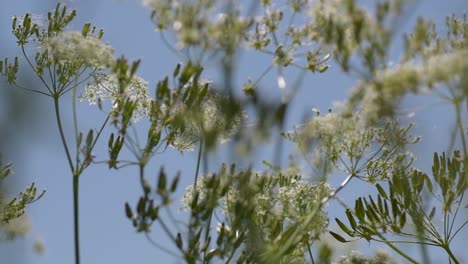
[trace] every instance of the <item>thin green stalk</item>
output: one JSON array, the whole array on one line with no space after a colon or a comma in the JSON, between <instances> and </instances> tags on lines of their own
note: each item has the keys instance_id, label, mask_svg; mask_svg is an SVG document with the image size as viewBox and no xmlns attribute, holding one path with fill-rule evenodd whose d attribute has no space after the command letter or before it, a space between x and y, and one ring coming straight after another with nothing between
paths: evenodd
<instances>
[{"instance_id":1,"label":"thin green stalk","mask_svg":"<svg viewBox=\"0 0 468 264\"><path fill-rule=\"evenodd\" d=\"M196 190L198 176L201 160L203 146L203 142L201 139L199 145L199 151L198 153L197 164L194 179L194 189Z\"/></svg>"},{"instance_id":2,"label":"thin green stalk","mask_svg":"<svg viewBox=\"0 0 468 264\"><path fill-rule=\"evenodd\" d=\"M448 254L451 260L454 260L452 261L456 264L459 264L459 262L456 257L455 257L453 253L448 245L445 245L441 247L444 248L444 249Z\"/></svg>"},{"instance_id":3,"label":"thin green stalk","mask_svg":"<svg viewBox=\"0 0 468 264\"><path fill-rule=\"evenodd\" d=\"M53 93L49 86L45 81L42 76L42 75L38 73L38 72L31 62L29 58L26 54L24 47L24 45L21 45L21 47L22 53L26 60L28 64L31 68L40 79L41 81L51 94L53 94Z\"/></svg>"},{"instance_id":4,"label":"thin green stalk","mask_svg":"<svg viewBox=\"0 0 468 264\"><path fill-rule=\"evenodd\" d=\"M58 93L53 95L56 119L61 139L66 155L70 168L71 172L73 176L73 204L74 222L74 226L75 260L75 264L80 264L79 236L79 204L78 200L79 196L78 197L79 187L79 175L75 173L75 171L71 156L66 139L64 133L62 124L60 116L59 99Z\"/></svg>"},{"instance_id":5,"label":"thin green stalk","mask_svg":"<svg viewBox=\"0 0 468 264\"><path fill-rule=\"evenodd\" d=\"M208 220L207 225L205 232L205 244L208 240L209 234L211 223L212 218L213 214L213 212L212 210ZM204 263L209 263L206 260L206 254L207 250L208 249L204 250L203 257Z\"/></svg>"},{"instance_id":6,"label":"thin green stalk","mask_svg":"<svg viewBox=\"0 0 468 264\"><path fill-rule=\"evenodd\" d=\"M60 135L61 139L69 165L72 175L74 172L74 167L71 156L66 139L64 135L64 133L60 116L59 101L59 97L56 95L53 96L54 100L54 103L56 119Z\"/></svg>"},{"instance_id":7,"label":"thin green stalk","mask_svg":"<svg viewBox=\"0 0 468 264\"><path fill-rule=\"evenodd\" d=\"M76 154L75 161L77 166L79 166L79 153L80 153L78 141L79 136L78 127L77 115L76 106L76 86L75 89L72 90L72 101L73 119L73 124L74 128L75 138L76 146L75 144L76 150Z\"/></svg>"},{"instance_id":8,"label":"thin green stalk","mask_svg":"<svg viewBox=\"0 0 468 264\"><path fill-rule=\"evenodd\" d=\"M21 89L32 92L36 93L50 97L51 97L51 95L37 90L24 87L16 83L13 83L13 85Z\"/></svg>"},{"instance_id":9,"label":"thin green stalk","mask_svg":"<svg viewBox=\"0 0 468 264\"><path fill-rule=\"evenodd\" d=\"M455 107L456 117L456 121L458 128L459 130L460 128L460 135L462 143L463 148L463 152L466 158L467 155L468 157L468 147L466 142L462 118L461 113L462 109L461 108L461 104L462 100L460 100L457 98L456 97L453 101L454 107Z\"/></svg>"},{"instance_id":10,"label":"thin green stalk","mask_svg":"<svg viewBox=\"0 0 468 264\"><path fill-rule=\"evenodd\" d=\"M428 247L427 245L423 243L423 238L419 238L418 240L420 243L419 242L419 247L421 252L421 256L424 263L430 263L429 256ZM417 236L422 236L423 234L423 232L419 232L419 235Z\"/></svg>"},{"instance_id":11,"label":"thin green stalk","mask_svg":"<svg viewBox=\"0 0 468 264\"><path fill-rule=\"evenodd\" d=\"M311 260L312 264L316 264L315 263L311 249L310 244L307 240L306 246L307 244L308 253Z\"/></svg>"},{"instance_id":12,"label":"thin green stalk","mask_svg":"<svg viewBox=\"0 0 468 264\"><path fill-rule=\"evenodd\" d=\"M405 253L397 247L390 242L382 235L378 233L378 238L379 236L381 240L396 252L400 255L406 259L410 262L414 264L418 264L418 262Z\"/></svg>"},{"instance_id":13,"label":"thin green stalk","mask_svg":"<svg viewBox=\"0 0 468 264\"><path fill-rule=\"evenodd\" d=\"M456 101L455 104L456 115L457 125L460 131L460 135L462 143L463 149L463 157L465 164L468 162L468 148L465 136L464 134L465 134L461 113L462 109L461 108L461 102ZM468 181L468 170L465 170L465 181Z\"/></svg>"},{"instance_id":14,"label":"thin green stalk","mask_svg":"<svg viewBox=\"0 0 468 264\"><path fill-rule=\"evenodd\" d=\"M74 222L74 232L75 254L75 264L79 264L80 262L80 253L79 232L79 176L77 175L73 175L73 200Z\"/></svg>"}]
</instances>

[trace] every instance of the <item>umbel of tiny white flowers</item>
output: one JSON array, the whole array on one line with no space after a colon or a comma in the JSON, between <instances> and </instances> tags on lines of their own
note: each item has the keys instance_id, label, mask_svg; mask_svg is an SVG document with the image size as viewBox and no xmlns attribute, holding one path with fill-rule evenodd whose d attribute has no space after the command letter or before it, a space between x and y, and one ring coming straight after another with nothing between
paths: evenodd
<instances>
[{"instance_id":1,"label":"umbel of tiny white flowers","mask_svg":"<svg viewBox=\"0 0 468 264\"><path fill-rule=\"evenodd\" d=\"M147 116L150 110L151 104L151 98L149 95L148 82L141 78L135 75L131 78L123 94L120 91L119 82L117 76L114 74L109 74L99 73L94 75L93 81L87 84L80 98L81 101L87 100L91 105L107 100L111 101L113 109L117 107L116 102L117 104L118 99L129 99L137 105L133 115L133 121L137 121L143 116Z\"/></svg>"},{"instance_id":2,"label":"umbel of tiny white flowers","mask_svg":"<svg viewBox=\"0 0 468 264\"><path fill-rule=\"evenodd\" d=\"M81 32L75 31L68 31L45 40L42 47L56 62L63 64L72 62L75 65L101 69L112 66L115 61L113 54L113 50L110 46L103 43L98 37L91 35L84 36Z\"/></svg>"},{"instance_id":3,"label":"umbel of tiny white flowers","mask_svg":"<svg viewBox=\"0 0 468 264\"><path fill-rule=\"evenodd\" d=\"M200 86L208 85L208 92L200 105L193 106L189 109L186 105L182 104L175 110L175 114L176 118L181 118L184 122L184 128L176 132L172 140L170 140L170 145L177 148L180 152L194 150L194 144L204 139L208 136L215 137L218 143L223 143L229 140L231 136L238 132L246 117L244 113L238 109L239 105L233 105L229 98L222 95L214 89L211 81L201 80L198 85ZM233 111L228 111L224 108L231 106L238 108ZM192 84L188 84L184 89L189 89Z\"/></svg>"},{"instance_id":4,"label":"umbel of tiny white flowers","mask_svg":"<svg viewBox=\"0 0 468 264\"><path fill-rule=\"evenodd\" d=\"M251 172L246 174L232 175L218 175L221 185L210 184L212 175L198 177L196 185L188 186L181 201L182 206L181 210L190 210L193 204L193 200L196 194L197 200L199 204L208 202L207 200L217 197L216 204L222 208L225 215L229 215L236 214L235 205L242 202L245 197L241 194L247 187L242 185L242 177L249 176L247 177L256 176L253 178L259 181L250 182L252 199L249 203L249 207L254 208L252 218L255 223L263 228L268 229L265 225L265 219L274 218L281 222L304 224L304 231L309 233L313 240L324 231L324 227L328 225L328 221L325 212L320 208L322 199L330 194L332 190L328 184L324 183L315 184L306 182L300 179L299 175L288 175L287 171L280 176L284 179L284 183L278 184L270 184L280 177L278 174L262 173L257 173ZM314 221L304 223L304 220L313 215ZM223 186L228 186L227 192L223 194L221 190ZM261 181L262 178L267 178L273 181Z\"/></svg>"}]
</instances>

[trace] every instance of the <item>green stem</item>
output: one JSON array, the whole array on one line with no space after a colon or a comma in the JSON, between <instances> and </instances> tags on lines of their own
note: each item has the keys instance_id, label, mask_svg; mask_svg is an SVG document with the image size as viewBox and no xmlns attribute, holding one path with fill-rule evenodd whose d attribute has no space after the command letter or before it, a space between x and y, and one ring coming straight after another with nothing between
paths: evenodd
<instances>
[{"instance_id":1,"label":"green stem","mask_svg":"<svg viewBox=\"0 0 468 264\"><path fill-rule=\"evenodd\" d=\"M80 163L79 156L80 150L80 146L78 143L79 134L78 130L78 126L76 106L76 87L72 92L72 101L73 119L73 123L75 136L75 140L76 144L75 143L76 151L75 163L78 168Z\"/></svg>"},{"instance_id":2,"label":"green stem","mask_svg":"<svg viewBox=\"0 0 468 264\"><path fill-rule=\"evenodd\" d=\"M414 264L418 264L419 263L401 250L386 239L383 235L379 234L378 235L378 236L381 240L396 252L400 255L406 259L410 262Z\"/></svg>"},{"instance_id":3,"label":"green stem","mask_svg":"<svg viewBox=\"0 0 468 264\"><path fill-rule=\"evenodd\" d=\"M69 165L72 174L74 174L74 167L71 156L66 139L64 135L64 133L60 116L59 102L59 98L58 96L54 94L53 99L54 97L54 103L56 119L61 139Z\"/></svg>"},{"instance_id":4,"label":"green stem","mask_svg":"<svg viewBox=\"0 0 468 264\"><path fill-rule=\"evenodd\" d=\"M454 260L452 261L456 264L459 264L459 262L456 257L455 257L453 253L448 245L441 246L444 248L444 249L448 254L451 260Z\"/></svg>"},{"instance_id":5,"label":"green stem","mask_svg":"<svg viewBox=\"0 0 468 264\"><path fill-rule=\"evenodd\" d=\"M74 167L71 156L65 136L60 116L59 99L59 94L53 94L54 104L56 119L61 139L69 165L73 178L73 202L74 224L74 232L75 254L75 264L80 264L79 237L79 205L78 201L79 195L78 197L79 185L79 174L76 173Z\"/></svg>"},{"instance_id":6,"label":"green stem","mask_svg":"<svg viewBox=\"0 0 468 264\"><path fill-rule=\"evenodd\" d=\"M307 241L306 246L307 244L308 253L310 257L312 264L316 264L315 263L311 249L309 241Z\"/></svg>"},{"instance_id":7,"label":"green stem","mask_svg":"<svg viewBox=\"0 0 468 264\"><path fill-rule=\"evenodd\" d=\"M212 209L207 223L207 224L205 232L205 244L208 240L209 234L211 223L212 218L213 214L213 210ZM208 261L206 261L206 251L207 253L209 246L206 250L205 248L203 255L204 263L208 263Z\"/></svg>"},{"instance_id":8,"label":"green stem","mask_svg":"<svg viewBox=\"0 0 468 264\"><path fill-rule=\"evenodd\" d=\"M195 174L194 181L194 189L196 190L198 176L201 160L202 153L203 149L203 142L201 139L199 145L199 150L198 154L197 163Z\"/></svg>"},{"instance_id":9,"label":"green stem","mask_svg":"<svg viewBox=\"0 0 468 264\"><path fill-rule=\"evenodd\" d=\"M74 232L75 254L75 264L79 264L80 262L80 253L79 232L79 176L74 174L73 179L73 195L74 223Z\"/></svg>"},{"instance_id":10,"label":"green stem","mask_svg":"<svg viewBox=\"0 0 468 264\"><path fill-rule=\"evenodd\" d=\"M26 60L29 65L34 72L40 79L41 81L51 94L53 94L53 93L46 81L44 80L42 76L36 69L31 62L25 51L24 46L25 45L21 45L21 47L22 53Z\"/></svg>"},{"instance_id":11,"label":"green stem","mask_svg":"<svg viewBox=\"0 0 468 264\"><path fill-rule=\"evenodd\" d=\"M457 125L460 131L460 135L462 143L463 149L463 159L465 164L468 163L468 148L465 136L464 125L463 120L462 122L461 110L462 112L461 102L456 101L455 103L456 115ZM468 181L468 170L465 170L465 181Z\"/></svg>"}]
</instances>

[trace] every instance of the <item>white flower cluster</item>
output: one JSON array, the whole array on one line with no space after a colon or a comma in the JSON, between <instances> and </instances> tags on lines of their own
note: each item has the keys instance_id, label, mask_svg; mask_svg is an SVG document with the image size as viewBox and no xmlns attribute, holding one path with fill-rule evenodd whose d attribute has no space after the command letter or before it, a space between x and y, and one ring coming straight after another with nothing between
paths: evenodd
<instances>
[{"instance_id":1,"label":"white flower cluster","mask_svg":"<svg viewBox=\"0 0 468 264\"><path fill-rule=\"evenodd\" d=\"M331 26L330 23L336 28L343 29L343 37L347 46L341 47L350 51L354 50L359 45L355 29L356 20L359 20L361 24L362 35L372 36L371 35L378 30L372 15L370 14L368 10L364 9L360 6L358 7L353 1L347 0L318 0L311 3L310 16L314 18L316 25L320 28L322 27L327 28ZM356 5L353 9L349 9L349 5Z\"/></svg>"},{"instance_id":2,"label":"white flower cluster","mask_svg":"<svg viewBox=\"0 0 468 264\"><path fill-rule=\"evenodd\" d=\"M425 64L424 71L424 75L428 84L432 84L438 82L443 82L451 80L458 80L462 77L466 77L467 72L468 74L468 49L461 49L448 53L432 56L429 58Z\"/></svg>"},{"instance_id":3,"label":"white flower cluster","mask_svg":"<svg viewBox=\"0 0 468 264\"><path fill-rule=\"evenodd\" d=\"M328 113L329 114L316 116L310 120L297 132L295 137L299 148L312 164L321 170L329 168L332 164L343 163L340 159L343 154L358 160L364 155L372 141L374 136L374 130L365 126L360 115L344 116L342 114Z\"/></svg>"},{"instance_id":4,"label":"white flower cluster","mask_svg":"<svg viewBox=\"0 0 468 264\"><path fill-rule=\"evenodd\" d=\"M292 179L290 183L279 188L267 187L255 195L253 201L255 208L255 218L261 223L265 217L269 218L273 217L282 221L286 221L294 223L300 223L309 217L313 216L315 220L310 222L307 229L312 232L319 233L323 230L323 226L327 223L326 216L319 208L321 200L330 194L332 188L327 184L313 184L300 180L296 180ZM210 177L198 177L196 188L192 185L187 188L181 200L182 210L190 210L190 206L194 198L196 192L198 196L198 204L206 201L209 192L215 191L208 188ZM243 199L240 194L240 192L236 187L231 186L228 191L226 197L222 197L218 202L226 214L232 213L231 210L237 202L241 202ZM265 175L261 177L271 177L271 175Z\"/></svg>"},{"instance_id":5,"label":"white flower cluster","mask_svg":"<svg viewBox=\"0 0 468 264\"><path fill-rule=\"evenodd\" d=\"M111 66L114 62L113 50L109 45L105 44L98 38L94 36L83 36L82 32L74 31L69 31L45 40L42 48L48 52L49 56L53 58L55 61L66 64L70 62L76 65L97 68L102 68Z\"/></svg>"},{"instance_id":6,"label":"white flower cluster","mask_svg":"<svg viewBox=\"0 0 468 264\"><path fill-rule=\"evenodd\" d=\"M185 211L189 211L191 209L191 205L196 194L198 195L198 204L205 202L207 198L207 192L213 190L208 190L207 186L209 182L212 175L207 175L209 176L202 176L197 178L197 183L196 188L193 184L187 187L183 196L181 200L181 210Z\"/></svg>"},{"instance_id":7,"label":"white flower cluster","mask_svg":"<svg viewBox=\"0 0 468 264\"><path fill-rule=\"evenodd\" d=\"M399 65L376 72L374 80L370 81L362 81L354 88L347 106L349 108L358 111L368 123L373 123L383 116L391 116L403 96L412 93L416 94L421 93L426 87L431 88L436 86L436 84L447 84L460 81L464 77L468 71L468 49L463 49L447 53L430 56L423 64L410 61ZM458 84L459 89L464 89Z\"/></svg>"},{"instance_id":8,"label":"white flower cluster","mask_svg":"<svg viewBox=\"0 0 468 264\"><path fill-rule=\"evenodd\" d=\"M287 186L280 187L277 194L278 196L278 206L282 216L290 221L297 222L301 222L304 218L309 216L312 213L320 214L318 208L320 202L324 197L328 196L331 190L328 184L322 185L311 184L300 180L296 180L292 179L290 184ZM319 221L321 226L326 222L325 215L321 215L323 221ZM319 230L314 228L315 232Z\"/></svg>"},{"instance_id":9,"label":"white flower cluster","mask_svg":"<svg viewBox=\"0 0 468 264\"><path fill-rule=\"evenodd\" d=\"M95 104L99 101L104 101L108 98L112 103L113 107L116 107L115 103L119 99L129 99L135 103L136 103L136 109L133 115L135 121L143 116L147 116L151 107L151 98L149 95L148 82L138 76L134 75L130 81L126 86L123 93L121 93L121 88L117 77L112 74L108 75L100 74L94 77L94 81L87 84L80 98L81 101L87 100L91 104Z\"/></svg>"},{"instance_id":10,"label":"white flower cluster","mask_svg":"<svg viewBox=\"0 0 468 264\"><path fill-rule=\"evenodd\" d=\"M398 264L399 262L392 258L392 256L386 252L381 250L377 250L377 251L373 257L367 257L363 255L360 252L352 250L348 255L342 256L336 264L349 264L360 263L373 264L377 263L382 264Z\"/></svg>"},{"instance_id":11,"label":"white flower cluster","mask_svg":"<svg viewBox=\"0 0 468 264\"><path fill-rule=\"evenodd\" d=\"M208 84L209 90L201 105L195 109L187 109L187 106L181 105L176 111L177 113L183 115L185 120L185 128L182 133L178 133L171 143L171 145L181 151L190 151L194 149L196 143L203 139L206 133L216 133L217 141L222 144L228 141L231 136L237 132L242 125L246 117L244 112L239 113L237 112L233 113L234 116L226 116L221 108L226 106L222 104L226 98L216 92L212 86L212 81L202 80L197 84L201 87ZM190 86L189 84L186 89Z\"/></svg>"},{"instance_id":12,"label":"white flower cluster","mask_svg":"<svg viewBox=\"0 0 468 264\"><path fill-rule=\"evenodd\" d=\"M361 105L357 110L364 118L369 123L373 123L383 116L391 116L395 108L403 96L409 93L418 93L421 85L424 71L423 67L413 63L409 62L391 68L387 68L376 73L375 78L372 82L361 81L354 89L350 98L351 98L351 105L353 100L360 101Z\"/></svg>"}]
</instances>

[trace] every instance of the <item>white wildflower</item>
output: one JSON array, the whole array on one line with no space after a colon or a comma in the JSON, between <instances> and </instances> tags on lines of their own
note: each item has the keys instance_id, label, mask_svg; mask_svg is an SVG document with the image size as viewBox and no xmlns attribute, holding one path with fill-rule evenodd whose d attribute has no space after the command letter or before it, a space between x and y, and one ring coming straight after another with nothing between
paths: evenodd
<instances>
[{"instance_id":1,"label":"white wildflower","mask_svg":"<svg viewBox=\"0 0 468 264\"><path fill-rule=\"evenodd\" d=\"M3 230L5 234L9 237L13 238L19 236L25 236L31 229L31 225L29 217L24 214L19 217L11 220L7 223L0 226Z\"/></svg>"},{"instance_id":2,"label":"white wildflower","mask_svg":"<svg viewBox=\"0 0 468 264\"><path fill-rule=\"evenodd\" d=\"M468 49L462 49L449 53L437 55L430 57L425 64L424 71L424 75L428 84L439 82L444 82L450 80L458 79L463 76L468 72Z\"/></svg>"},{"instance_id":3,"label":"white wildflower","mask_svg":"<svg viewBox=\"0 0 468 264\"><path fill-rule=\"evenodd\" d=\"M207 133L214 133L217 138L217 142L224 143L228 141L230 137L238 131L242 125L246 117L244 113L235 111L231 114L234 116L226 116L226 110L223 110L228 99L219 94L213 89L211 81L201 80L203 81L199 81L199 86L209 85L208 93L199 107L197 105L195 109L189 109L184 105L182 105L176 110L177 114L183 115L185 126L183 132L178 133L172 141L171 145L181 151L189 151L194 149L194 144L204 138ZM190 86L189 84L186 88Z\"/></svg>"},{"instance_id":4,"label":"white wildflower","mask_svg":"<svg viewBox=\"0 0 468 264\"><path fill-rule=\"evenodd\" d=\"M318 234L322 232L324 228L324 226L328 224L326 215L323 211L319 210L320 203L323 198L329 195L331 189L328 184L312 184L299 180L291 179L290 184L280 187L277 194L278 198L277 206L280 208L281 216L289 221L297 223L304 223L304 220L311 216L314 216L314 221L309 221L307 230L313 233Z\"/></svg>"},{"instance_id":5,"label":"white wildflower","mask_svg":"<svg viewBox=\"0 0 468 264\"><path fill-rule=\"evenodd\" d=\"M100 101L110 100L115 108L117 99L122 98L129 99L136 103L136 109L134 113L134 120L138 120L141 116L147 116L151 107L151 99L149 95L148 82L138 76L134 75L126 87L123 94L120 91L118 79L114 74L106 75L102 74L95 77L93 81L87 84L80 98L81 101L87 100L91 104L95 104Z\"/></svg>"},{"instance_id":6,"label":"white wildflower","mask_svg":"<svg viewBox=\"0 0 468 264\"><path fill-rule=\"evenodd\" d=\"M210 178L204 177L198 177L197 182L197 186L191 185L187 187L183 196L181 200L181 210L188 211L191 209L191 205L194 199L196 194L198 194L198 203L200 203L204 202L207 196L207 191L208 191L206 186L209 179Z\"/></svg>"},{"instance_id":7,"label":"white wildflower","mask_svg":"<svg viewBox=\"0 0 468 264\"><path fill-rule=\"evenodd\" d=\"M402 97L410 93L419 93L424 83L424 71L423 67L412 62L407 62L393 67L382 70L376 72L374 80L370 81L361 81L353 90L345 108L348 108L344 111L355 111L359 112L368 124L373 123L386 116L392 116Z\"/></svg>"},{"instance_id":8,"label":"white wildflower","mask_svg":"<svg viewBox=\"0 0 468 264\"><path fill-rule=\"evenodd\" d=\"M42 48L47 51L52 58L58 62L63 63L72 63L89 67L98 68L110 67L114 62L113 50L109 45L105 44L98 38L94 36L83 36L82 32L74 31L69 31L44 41Z\"/></svg>"}]
</instances>

